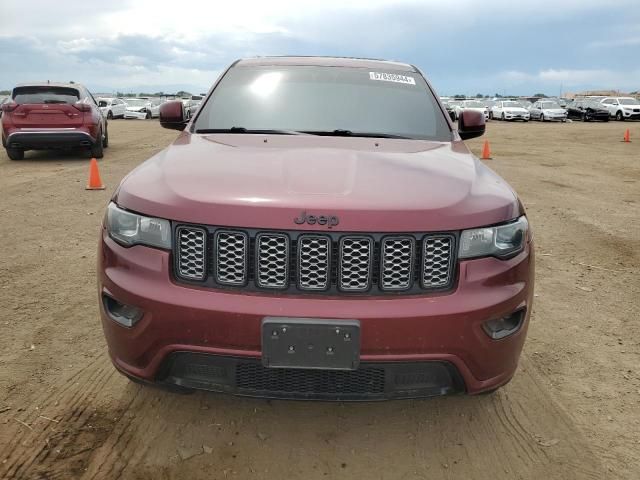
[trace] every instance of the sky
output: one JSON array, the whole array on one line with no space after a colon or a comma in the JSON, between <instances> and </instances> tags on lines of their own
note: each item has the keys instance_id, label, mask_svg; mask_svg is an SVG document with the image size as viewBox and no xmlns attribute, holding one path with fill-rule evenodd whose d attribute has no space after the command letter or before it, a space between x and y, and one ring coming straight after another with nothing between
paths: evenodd
<instances>
[{"instance_id":1,"label":"sky","mask_svg":"<svg viewBox=\"0 0 640 480\"><path fill-rule=\"evenodd\" d=\"M416 64L425 74L440 95L475 94L547 95L596 89L640 90L640 0L349 0L263 0L249 1L187 0L164 2L157 0L66 0L60 3L49 0L0 0L0 91L27 80L79 81L95 92L147 92L187 90L193 93L206 92L223 70L237 58L270 55L323 55L380 58Z\"/></svg>"}]
</instances>

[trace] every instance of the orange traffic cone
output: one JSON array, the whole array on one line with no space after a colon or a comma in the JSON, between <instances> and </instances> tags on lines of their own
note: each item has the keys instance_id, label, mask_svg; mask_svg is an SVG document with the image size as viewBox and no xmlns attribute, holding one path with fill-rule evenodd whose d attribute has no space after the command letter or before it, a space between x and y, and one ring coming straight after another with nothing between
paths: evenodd
<instances>
[{"instance_id":1,"label":"orange traffic cone","mask_svg":"<svg viewBox=\"0 0 640 480\"><path fill-rule=\"evenodd\" d=\"M626 129L624 136L624 140L622 140L626 143L630 143L630 130L628 129Z\"/></svg>"},{"instance_id":2,"label":"orange traffic cone","mask_svg":"<svg viewBox=\"0 0 640 480\"><path fill-rule=\"evenodd\" d=\"M105 188L101 180L99 172L96 158L92 158L90 162L89 180L87 185L86 190L104 190Z\"/></svg>"},{"instance_id":3,"label":"orange traffic cone","mask_svg":"<svg viewBox=\"0 0 640 480\"><path fill-rule=\"evenodd\" d=\"M489 143L487 140L484 143L483 149L482 151L482 155L481 159L486 160L487 160L491 159L491 155Z\"/></svg>"}]
</instances>

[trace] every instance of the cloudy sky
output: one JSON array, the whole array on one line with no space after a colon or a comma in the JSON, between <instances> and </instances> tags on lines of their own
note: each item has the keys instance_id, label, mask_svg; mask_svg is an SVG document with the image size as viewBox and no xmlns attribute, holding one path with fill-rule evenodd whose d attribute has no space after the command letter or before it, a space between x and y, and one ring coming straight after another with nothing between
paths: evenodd
<instances>
[{"instance_id":1,"label":"cloudy sky","mask_svg":"<svg viewBox=\"0 0 640 480\"><path fill-rule=\"evenodd\" d=\"M318 0L262 0L250 1L184 0L166 3L156 0L66 0L60 3L48 0L0 0L0 89L9 89L17 82L33 80L80 81L94 91L170 91L183 88L193 92L205 92L224 68L238 57L291 54L357 56L401 60L421 67L441 95L461 93L558 94L561 87L566 91L602 88L640 91L640 0L421 0Z\"/></svg>"}]
</instances>

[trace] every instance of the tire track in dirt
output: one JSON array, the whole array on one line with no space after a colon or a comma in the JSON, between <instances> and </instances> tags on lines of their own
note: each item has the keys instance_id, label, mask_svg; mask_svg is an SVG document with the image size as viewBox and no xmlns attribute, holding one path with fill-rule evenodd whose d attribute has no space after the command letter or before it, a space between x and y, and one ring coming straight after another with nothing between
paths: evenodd
<instances>
[{"instance_id":1,"label":"tire track in dirt","mask_svg":"<svg viewBox=\"0 0 640 480\"><path fill-rule=\"evenodd\" d=\"M68 478L69 471L79 472L84 466L84 462L101 438L110 432L113 422L108 418L114 412L102 413L95 401L96 397L117 374L111 365L102 356L88 364L75 375L67 379L61 387L50 392L44 392L32 402L38 409L29 409L23 418L13 417L29 425L31 429L16 421L9 425L3 434L10 438L1 452L0 477L16 479L29 478Z\"/></svg>"}]
</instances>

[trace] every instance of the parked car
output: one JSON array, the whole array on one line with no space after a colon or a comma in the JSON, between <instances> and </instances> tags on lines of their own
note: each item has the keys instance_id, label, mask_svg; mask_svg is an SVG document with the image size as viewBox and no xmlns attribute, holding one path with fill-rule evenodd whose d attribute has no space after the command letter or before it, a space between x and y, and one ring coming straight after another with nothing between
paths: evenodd
<instances>
[{"instance_id":1,"label":"parked car","mask_svg":"<svg viewBox=\"0 0 640 480\"><path fill-rule=\"evenodd\" d=\"M462 101L458 100L450 100L447 104L447 109L450 113L450 117L451 117L453 121L457 121L458 117L457 118L456 110L462 105Z\"/></svg>"},{"instance_id":2,"label":"parked car","mask_svg":"<svg viewBox=\"0 0 640 480\"><path fill-rule=\"evenodd\" d=\"M124 100L126 104L126 108L124 118L129 119L148 119L152 118L153 114L152 109L152 104L150 100L143 98L127 98L122 100ZM159 112L159 106L158 109Z\"/></svg>"},{"instance_id":3,"label":"parked car","mask_svg":"<svg viewBox=\"0 0 640 480\"><path fill-rule=\"evenodd\" d=\"M513 120L521 120L528 122L530 118L530 114L519 102L512 100L500 100L495 103L491 110L493 118L512 121Z\"/></svg>"},{"instance_id":4,"label":"parked car","mask_svg":"<svg viewBox=\"0 0 640 480\"><path fill-rule=\"evenodd\" d=\"M609 112L598 102L593 100L584 99L580 100L577 100L571 103L567 108L568 119L579 119L586 122L594 120L603 121L609 121Z\"/></svg>"},{"instance_id":5,"label":"parked car","mask_svg":"<svg viewBox=\"0 0 640 480\"><path fill-rule=\"evenodd\" d=\"M531 119L534 119L542 121L558 121L565 122L567 117L567 111L559 106L560 105L554 101L545 100L541 100L534 103L529 110Z\"/></svg>"},{"instance_id":6,"label":"parked car","mask_svg":"<svg viewBox=\"0 0 640 480\"><path fill-rule=\"evenodd\" d=\"M640 100L630 97L606 97L600 101L601 105L609 112L609 115L619 121L622 121L628 119L636 119L640 118Z\"/></svg>"},{"instance_id":7,"label":"parked car","mask_svg":"<svg viewBox=\"0 0 640 480\"><path fill-rule=\"evenodd\" d=\"M193 95L189 97L185 97L181 99L188 119L194 116L203 100L204 97L199 95Z\"/></svg>"},{"instance_id":8,"label":"parked car","mask_svg":"<svg viewBox=\"0 0 640 480\"><path fill-rule=\"evenodd\" d=\"M163 103L161 99L157 97L135 97L138 98L143 99L148 101L149 103L149 108L151 112L151 118L158 118L159 116L160 105Z\"/></svg>"},{"instance_id":9,"label":"parked car","mask_svg":"<svg viewBox=\"0 0 640 480\"><path fill-rule=\"evenodd\" d=\"M138 382L264 397L334 400L363 400L490 392L507 383L514 374L525 339L533 299L534 265L533 242L523 205L509 185L473 155L461 140L483 135L485 125L482 113L463 110L456 128L439 106L433 90L420 71L408 64L348 58L278 57L238 60L221 75L196 117L187 122L181 101L167 102L161 108L160 125L181 131L175 142L125 176L108 205L97 254L100 313L110 355L118 370Z\"/></svg>"},{"instance_id":10,"label":"parked car","mask_svg":"<svg viewBox=\"0 0 640 480\"><path fill-rule=\"evenodd\" d=\"M127 106L123 100L116 98L98 98L98 104L100 109L102 113L107 119L120 118L124 118L126 107Z\"/></svg>"},{"instance_id":11,"label":"parked car","mask_svg":"<svg viewBox=\"0 0 640 480\"><path fill-rule=\"evenodd\" d=\"M533 104L534 103L526 99L518 99L517 102L524 108L528 110L530 109Z\"/></svg>"},{"instance_id":12,"label":"parked car","mask_svg":"<svg viewBox=\"0 0 640 480\"><path fill-rule=\"evenodd\" d=\"M467 110L472 110L477 111L483 114L485 120L489 120L489 113L483 102L476 100L464 100L454 107L455 119L458 119L462 111Z\"/></svg>"},{"instance_id":13,"label":"parked car","mask_svg":"<svg viewBox=\"0 0 640 480\"><path fill-rule=\"evenodd\" d=\"M1 106L11 100L11 97L5 96L7 97L0 97L0 119L2 116L2 111Z\"/></svg>"},{"instance_id":14,"label":"parked car","mask_svg":"<svg viewBox=\"0 0 640 480\"><path fill-rule=\"evenodd\" d=\"M24 159L24 152L30 150L42 150L79 147L88 149L92 157L103 158L103 148L108 147L108 125L92 95L84 86L74 83L27 83L16 86L12 91L11 100L2 105L3 116L2 121L2 143L12 161Z\"/></svg>"}]
</instances>

